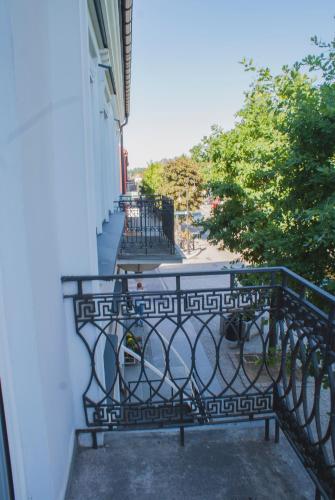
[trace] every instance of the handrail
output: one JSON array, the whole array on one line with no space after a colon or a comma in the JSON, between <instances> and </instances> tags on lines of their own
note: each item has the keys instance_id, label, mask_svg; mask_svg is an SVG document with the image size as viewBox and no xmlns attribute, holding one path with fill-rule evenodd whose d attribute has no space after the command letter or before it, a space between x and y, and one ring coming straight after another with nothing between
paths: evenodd
<instances>
[{"instance_id":1,"label":"handrail","mask_svg":"<svg viewBox=\"0 0 335 500\"><path fill-rule=\"evenodd\" d=\"M194 276L235 275L256 274L275 273L280 272L285 276L293 279L298 283L309 288L309 289L335 305L335 296L306 279L284 266L275 266L273 267L261 267L257 268L253 267L249 267L220 270L210 271L196 271L159 273L159 278L189 277ZM64 276L60 279L63 283L81 281L102 281L125 280L129 280L129 275L114 274L110 275L82 275ZM157 273L141 273L141 280L157 278Z\"/></svg>"},{"instance_id":2,"label":"handrail","mask_svg":"<svg viewBox=\"0 0 335 500\"><path fill-rule=\"evenodd\" d=\"M279 267L255 268L246 268L209 271L193 271L181 272L159 273L142 273L141 275L141 279L156 278L183 277L217 275L242 274L247 274L251 272L255 273L276 272L284 271L287 268L278 266ZM125 279L129 280L130 276L128 275L112 274L114 275L80 275L66 276L61 278L63 282L76 281L111 281L117 279Z\"/></svg>"}]
</instances>

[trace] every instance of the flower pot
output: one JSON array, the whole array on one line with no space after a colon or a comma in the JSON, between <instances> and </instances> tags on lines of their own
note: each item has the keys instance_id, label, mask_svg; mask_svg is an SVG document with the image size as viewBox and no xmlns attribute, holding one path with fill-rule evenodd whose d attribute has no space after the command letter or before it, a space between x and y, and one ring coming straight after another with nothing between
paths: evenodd
<instances>
[{"instance_id":1,"label":"flower pot","mask_svg":"<svg viewBox=\"0 0 335 500\"><path fill-rule=\"evenodd\" d=\"M225 339L229 342L236 344L240 341L242 337L242 333L243 325L242 318L240 314L236 315L237 314L230 314L225 321L224 332Z\"/></svg>"}]
</instances>

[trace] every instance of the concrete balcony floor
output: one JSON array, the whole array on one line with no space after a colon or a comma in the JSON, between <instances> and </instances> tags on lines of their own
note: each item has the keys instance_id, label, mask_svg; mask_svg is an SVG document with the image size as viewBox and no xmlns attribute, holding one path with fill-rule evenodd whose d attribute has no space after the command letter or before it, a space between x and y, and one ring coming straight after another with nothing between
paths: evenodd
<instances>
[{"instance_id":1,"label":"concrete balcony floor","mask_svg":"<svg viewBox=\"0 0 335 500\"><path fill-rule=\"evenodd\" d=\"M312 482L282 433L278 445L273 442L273 422L271 422L270 442L264 441L264 424L257 422L253 424L228 424L224 426L185 429L185 447L180 447L178 430L155 431L135 431L110 433L106 435L105 446L98 449L80 448L76 457L69 489L68 500L200 500L309 500L314 499L315 490Z\"/></svg>"}]
</instances>

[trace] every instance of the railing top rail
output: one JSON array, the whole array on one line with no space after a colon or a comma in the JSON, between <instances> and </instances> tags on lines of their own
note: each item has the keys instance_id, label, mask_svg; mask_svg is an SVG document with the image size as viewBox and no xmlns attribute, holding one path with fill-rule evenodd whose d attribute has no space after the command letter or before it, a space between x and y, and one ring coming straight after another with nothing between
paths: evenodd
<instances>
[{"instance_id":1,"label":"railing top rail","mask_svg":"<svg viewBox=\"0 0 335 500\"><path fill-rule=\"evenodd\" d=\"M265 268L247 268L229 269L210 271L194 271L178 272L154 273L139 273L138 275L141 279L155 278L159 277L160 278L186 277L197 276L218 275L241 274L245 274L254 273L258 274L276 272L283 272L287 268L281 267L269 267ZM80 275L66 276L62 277L62 282L79 281L110 281L120 279L131 279L137 276L135 275L128 275L115 274L111 275Z\"/></svg>"},{"instance_id":2,"label":"railing top rail","mask_svg":"<svg viewBox=\"0 0 335 500\"><path fill-rule=\"evenodd\" d=\"M331 303L335 306L335 297L310 281L300 276L284 266L277 266L273 267L253 268L248 267L235 269L228 269L212 271L197 271L156 273L142 273L138 275L142 280L157 278L177 278L197 276L210 276L219 275L217 276L231 275L235 276L253 274L270 274L281 273L282 277L282 286L286 287L285 283L287 278L293 279L296 283L321 297ZM61 279L63 283L74 282L103 281L127 280L136 278L136 274L132 275L112 274L114 275L85 275L63 276Z\"/></svg>"},{"instance_id":3,"label":"railing top rail","mask_svg":"<svg viewBox=\"0 0 335 500\"><path fill-rule=\"evenodd\" d=\"M335 303L335 296L331 294L325 290L316 285L312 282L302 277L288 268L284 267L281 268L284 274L285 275L295 280L301 284L301 285L306 287L310 290L320 295L324 298L330 301Z\"/></svg>"}]
</instances>

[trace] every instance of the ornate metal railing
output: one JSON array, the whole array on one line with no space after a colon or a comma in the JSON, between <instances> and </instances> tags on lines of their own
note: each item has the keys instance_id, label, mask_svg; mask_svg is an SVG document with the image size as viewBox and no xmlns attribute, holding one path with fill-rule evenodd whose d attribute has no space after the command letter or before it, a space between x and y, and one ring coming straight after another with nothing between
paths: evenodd
<instances>
[{"instance_id":1,"label":"ornate metal railing","mask_svg":"<svg viewBox=\"0 0 335 500\"><path fill-rule=\"evenodd\" d=\"M279 426L289 439L317 486L318 495L333 499L335 492L335 298L287 269L286 268L245 269L229 271L173 274L141 274L144 290L136 291L136 276L120 275L105 277L67 277L62 280L74 290L64 296L73 300L75 328L86 347L88 356L87 386L83 398L87 428L95 430L113 430L131 427L180 426L182 440L185 427L198 424L265 419L265 436L269 438L269 419L274 418L276 423L276 441L279 435ZM92 292L95 281L106 287L103 292ZM121 282L118 293L112 292L115 282ZM106 348L111 354L106 364Z\"/></svg>"},{"instance_id":2,"label":"ornate metal railing","mask_svg":"<svg viewBox=\"0 0 335 500\"><path fill-rule=\"evenodd\" d=\"M174 209L173 200L164 196L140 196L135 198L128 196L121 196L119 200L114 203L114 210L117 212L121 211L125 212L125 219L124 230L119 251L120 255L124 257L142 253L146 255L163 252L173 254L175 253L174 224Z\"/></svg>"}]
</instances>

